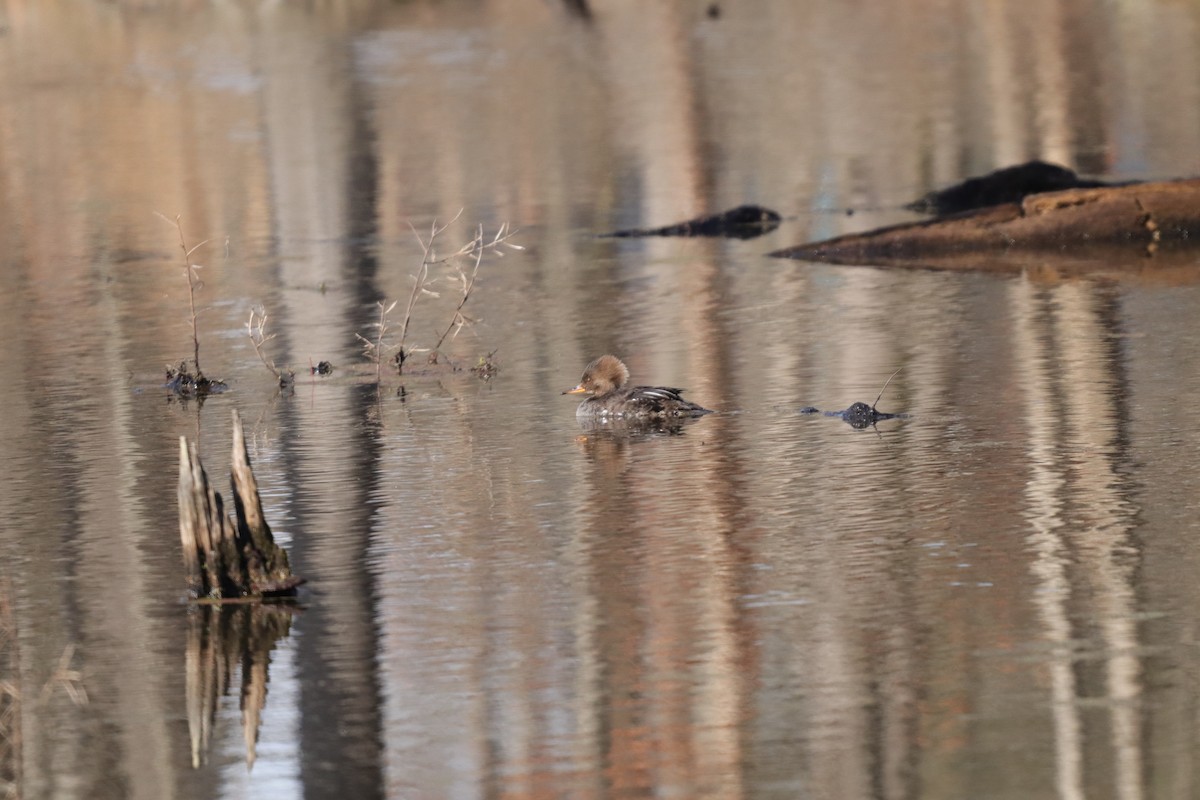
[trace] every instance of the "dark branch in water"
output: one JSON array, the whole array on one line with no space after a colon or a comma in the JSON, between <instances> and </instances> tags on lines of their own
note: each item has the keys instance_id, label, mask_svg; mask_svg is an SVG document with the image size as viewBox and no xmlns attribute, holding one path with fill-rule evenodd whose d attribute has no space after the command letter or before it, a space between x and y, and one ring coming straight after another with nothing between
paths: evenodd
<instances>
[{"instance_id":1,"label":"dark branch in water","mask_svg":"<svg viewBox=\"0 0 1200 800\"><path fill-rule=\"evenodd\" d=\"M602 234L602 238L620 238L657 236L670 237L719 237L743 239L755 238L775 230L779 225L782 218L776 211L755 205L743 205L714 215L697 218L664 227L649 229L628 229Z\"/></svg>"}]
</instances>

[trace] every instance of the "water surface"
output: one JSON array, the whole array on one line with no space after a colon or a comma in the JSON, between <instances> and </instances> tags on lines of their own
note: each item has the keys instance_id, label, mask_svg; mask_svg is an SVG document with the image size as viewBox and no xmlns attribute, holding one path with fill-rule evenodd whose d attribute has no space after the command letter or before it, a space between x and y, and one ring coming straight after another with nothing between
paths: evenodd
<instances>
[{"instance_id":1,"label":"water surface","mask_svg":"<svg viewBox=\"0 0 1200 800\"><path fill-rule=\"evenodd\" d=\"M930 4L850 10L826 3L685 5L595 4L589 17L556 3L101 4L9 1L0 12L0 613L0 785L21 797L918 797L1185 797L1197 794L1196 526L1200 464L1190 399L1200 390L1199 287L1191 271L1128 256L1066 278L1050 263L1007 274L966 274L825 266L767 259L764 253L811 239L912 219L899 206L933 188L1036 156L1115 180L1195 174L1200 161L1197 10L1179 3ZM175 490L178 436L198 439L211 474L225 474L233 408L241 411L270 522L308 582L302 607L261 663L234 652L204 747L187 721L196 614L183 601ZM466 312L474 322L443 348L442 365L375 377L358 341L390 301L394 344L422 254L413 234L460 215L438 252L510 222L525 250L484 259ZM678 387L716 412L670 436L582 430L563 391L604 351L622 355L638 381ZM178 233L154 213L180 217L201 268L201 364L233 388L200 404L163 391L163 368L192 356ZM604 230L662 225L752 202L786 215L780 229L759 239L596 239ZM431 348L459 301L451 270L436 267L437 284L415 304L407 344ZM911 415L864 431L799 409L871 402L895 372L878 408ZM280 393L243 330L251 307L270 313L269 357L299 373L294 390ZM243 694L266 675L262 717L246 724ZM500 371L486 381L468 369L491 353ZM336 365L329 379L307 374L322 359Z\"/></svg>"}]
</instances>

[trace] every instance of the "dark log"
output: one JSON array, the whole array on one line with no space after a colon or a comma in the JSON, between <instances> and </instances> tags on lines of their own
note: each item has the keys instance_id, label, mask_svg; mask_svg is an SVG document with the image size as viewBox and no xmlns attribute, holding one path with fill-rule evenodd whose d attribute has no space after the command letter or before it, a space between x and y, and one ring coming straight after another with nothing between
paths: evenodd
<instances>
[{"instance_id":1,"label":"dark log","mask_svg":"<svg viewBox=\"0 0 1200 800\"><path fill-rule=\"evenodd\" d=\"M1195 247L1200 244L1200 179L1184 180L1070 190L1032 195L1017 203L1009 203L915 223L893 226L788 248L769 254L776 257L842 264L997 270L1025 269L1034 263L1062 268L1066 271L1120 265L1122 270L1139 271L1146 268L1148 259L1161 260L1164 267L1190 266L1195 259Z\"/></svg>"},{"instance_id":2,"label":"dark log","mask_svg":"<svg viewBox=\"0 0 1200 800\"><path fill-rule=\"evenodd\" d=\"M1092 188L1115 184L1079 177L1072 169L1059 165L1036 160L996 170L983 176L973 177L952 186L929 193L904 207L922 213L945 215L1007 203L1019 202L1030 195L1076 188Z\"/></svg>"},{"instance_id":3,"label":"dark log","mask_svg":"<svg viewBox=\"0 0 1200 800\"><path fill-rule=\"evenodd\" d=\"M231 476L235 500L236 522L227 516L221 495L212 486L200 460L196 445L181 437L178 492L180 531L188 588L192 596L220 600L292 595L303 579L291 573L286 552L276 544L263 515L261 503L245 444L240 417L233 411L233 448Z\"/></svg>"},{"instance_id":4,"label":"dark log","mask_svg":"<svg viewBox=\"0 0 1200 800\"><path fill-rule=\"evenodd\" d=\"M782 218L776 211L755 205L742 205L714 215L697 218L659 228L647 229L628 229L602 234L602 238L656 237L719 237L743 239L755 238L775 230L779 225Z\"/></svg>"}]
</instances>

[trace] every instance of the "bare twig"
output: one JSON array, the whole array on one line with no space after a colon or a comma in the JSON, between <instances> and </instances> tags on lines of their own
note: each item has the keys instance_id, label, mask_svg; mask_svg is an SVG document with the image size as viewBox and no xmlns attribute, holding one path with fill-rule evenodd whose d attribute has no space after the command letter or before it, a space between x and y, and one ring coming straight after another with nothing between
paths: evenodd
<instances>
[{"instance_id":1,"label":"bare twig","mask_svg":"<svg viewBox=\"0 0 1200 800\"><path fill-rule=\"evenodd\" d=\"M268 314L264 305L256 308L252 308L246 326L248 336L258 356L266 368L273 373L281 386L287 386L294 378L294 373L290 370L286 373L277 367L273 361L267 357L262 348L265 343L275 338L275 333L267 333Z\"/></svg>"},{"instance_id":2,"label":"bare twig","mask_svg":"<svg viewBox=\"0 0 1200 800\"><path fill-rule=\"evenodd\" d=\"M356 333L356 338L362 343L364 355L376 364L376 384L382 383L381 371L383 363L391 346L387 345L384 340L389 328L387 316L400 301L396 300L386 306L381 302L376 304L380 310L378 321L370 325L376 328L376 333L373 340Z\"/></svg>"},{"instance_id":3,"label":"bare twig","mask_svg":"<svg viewBox=\"0 0 1200 800\"><path fill-rule=\"evenodd\" d=\"M448 278L459 285L460 298L447 325L438 337L429 359L431 363L437 363L438 351L448 338L453 338L463 327L475 322L463 311L473 291L484 254L489 252L502 257L504 249L520 250L524 248L509 241L516 232L511 230L506 222L490 240L485 238L483 226L478 226L472 239L448 255L440 255L437 250L438 239L463 215L461 209L452 219L441 225L436 219L432 222L427 239L409 222L409 226L422 251L421 262L415 274L411 275L412 285L401 324L398 344L393 348L384 348L382 334L386 327L386 314L398 303L394 302L385 310L381 308L380 322L375 324L381 332L374 341L362 336L357 337L363 342L365 356L376 362L378 374L386 349L397 351L393 359L401 375L410 355L424 349L410 345L409 335L417 302L422 296L439 297L439 293L430 288L440 279L432 275L432 267L451 263L456 273Z\"/></svg>"},{"instance_id":4,"label":"bare twig","mask_svg":"<svg viewBox=\"0 0 1200 800\"><path fill-rule=\"evenodd\" d=\"M520 250L525 248L507 241L517 232L509 230L508 223L503 223L491 241L485 241L483 225L477 227L475 237L448 260L461 256L472 259L472 266L469 274L459 266L457 278L461 286L461 298L449 323L434 346L432 358L436 359L437 353L452 330L455 337L465 325L474 322L462 312L470 297L484 253L490 251L499 257L503 257L503 247Z\"/></svg>"},{"instance_id":5,"label":"bare twig","mask_svg":"<svg viewBox=\"0 0 1200 800\"><path fill-rule=\"evenodd\" d=\"M887 387L897 374L901 371L903 367L899 367L893 372L885 382L878 395L876 400L871 407L872 411L874 411L877 404L882 397Z\"/></svg>"},{"instance_id":6,"label":"bare twig","mask_svg":"<svg viewBox=\"0 0 1200 800\"><path fill-rule=\"evenodd\" d=\"M413 310L419 297L425 295L436 297L440 295L430 289L429 269L432 264L440 263L434 248L437 237L444 232L461 217L463 210L461 209L449 222L439 226L436 219L432 222L428 241L424 240L410 221L409 226L423 251L422 261L417 273L413 277L413 286L406 309L405 317L402 326L399 347L396 358L398 371L402 374L404 363L413 350L406 347L408 331L411 323Z\"/></svg>"},{"instance_id":7,"label":"bare twig","mask_svg":"<svg viewBox=\"0 0 1200 800\"><path fill-rule=\"evenodd\" d=\"M57 667L43 687L39 701L44 704L49 698L55 687L61 686L76 706L88 705L88 696L82 682L82 672L71 668L71 663L75 649L74 644L68 644L60 657Z\"/></svg>"},{"instance_id":8,"label":"bare twig","mask_svg":"<svg viewBox=\"0 0 1200 800\"><path fill-rule=\"evenodd\" d=\"M183 267L188 282L190 315L194 352L194 365L196 369L196 376L199 381L204 378L199 359L199 341L197 319L197 313L195 305L195 291L202 283L197 272L203 266L191 263L191 255L209 241L205 240L189 248L185 238L181 222L181 216L177 215L173 220L158 212L154 212L162 219L175 226L178 232L181 250L183 254Z\"/></svg>"}]
</instances>

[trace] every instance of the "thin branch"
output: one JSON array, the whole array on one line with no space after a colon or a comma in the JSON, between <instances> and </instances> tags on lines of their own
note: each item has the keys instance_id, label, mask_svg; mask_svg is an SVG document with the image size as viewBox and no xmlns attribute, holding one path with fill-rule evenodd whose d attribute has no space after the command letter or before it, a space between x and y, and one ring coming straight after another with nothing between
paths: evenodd
<instances>
[{"instance_id":1,"label":"thin branch","mask_svg":"<svg viewBox=\"0 0 1200 800\"><path fill-rule=\"evenodd\" d=\"M430 356L431 363L436 363L439 350L448 337L454 336L472 321L463 311L472 294L484 254L489 252L502 257L504 248L520 250L525 248L508 241L515 234L505 222L490 241L485 239L483 225L478 226L472 239L455 251L440 257L436 249L438 238L463 215L461 208L454 217L443 225L435 219L431 224L427 240L410 222L409 226L422 251L422 260L417 273L411 276L413 283L401 328L398 352L395 358L398 370L402 374L405 361L417 349L408 345L408 335L417 301L423 295L438 297L438 293L430 289L437 279L430 276L431 267L447 263L454 264L460 289L460 298L448 324L438 338ZM459 266L460 259L469 259L471 263L469 271Z\"/></svg>"},{"instance_id":2,"label":"thin branch","mask_svg":"<svg viewBox=\"0 0 1200 800\"><path fill-rule=\"evenodd\" d=\"M503 223L490 241L485 240L483 225L478 225L473 239L445 260L449 261L462 257L474 260L469 274L459 267L458 278L462 288L460 300L446 328L441 335L433 349L434 359L448 335L457 336L458 332L471 321L462 311L468 301L475 284L484 253L489 251L498 257L503 257L503 248L523 250L522 246L511 243L509 239L517 232L509 230L508 223Z\"/></svg>"},{"instance_id":3,"label":"thin branch","mask_svg":"<svg viewBox=\"0 0 1200 800\"><path fill-rule=\"evenodd\" d=\"M277 367L273 361L267 357L262 348L265 343L275 338L276 334L267 332L268 314L265 307L251 308L249 319L246 324L247 334L260 360L275 377L281 386L287 386L294 378L294 374L290 370L287 374Z\"/></svg>"},{"instance_id":4,"label":"thin branch","mask_svg":"<svg viewBox=\"0 0 1200 800\"><path fill-rule=\"evenodd\" d=\"M154 213L169 224L173 224L178 232L181 250L183 254L183 267L188 283L190 316L194 353L194 361L197 381L202 381L204 377L199 358L200 343L198 334L197 313L195 305L195 291L201 283L197 271L203 266L191 263L191 255L201 247L208 243L207 239L189 248L187 244L181 222L181 216L178 215L172 220L159 212Z\"/></svg>"},{"instance_id":5,"label":"thin branch","mask_svg":"<svg viewBox=\"0 0 1200 800\"><path fill-rule=\"evenodd\" d=\"M373 340L356 333L356 338L362 342L364 355L376 364L376 381L377 385L382 383L382 364L391 348L384 341L386 334L390 330L386 316L395 308L399 301L397 300L386 306L381 302L375 304L380 308L379 321L370 325L378 330Z\"/></svg>"},{"instance_id":6,"label":"thin branch","mask_svg":"<svg viewBox=\"0 0 1200 800\"><path fill-rule=\"evenodd\" d=\"M872 404L872 411L874 411L877 404L882 397L887 387L897 374L901 371L903 367L899 367L889 377L881 389L874 404Z\"/></svg>"}]
</instances>

